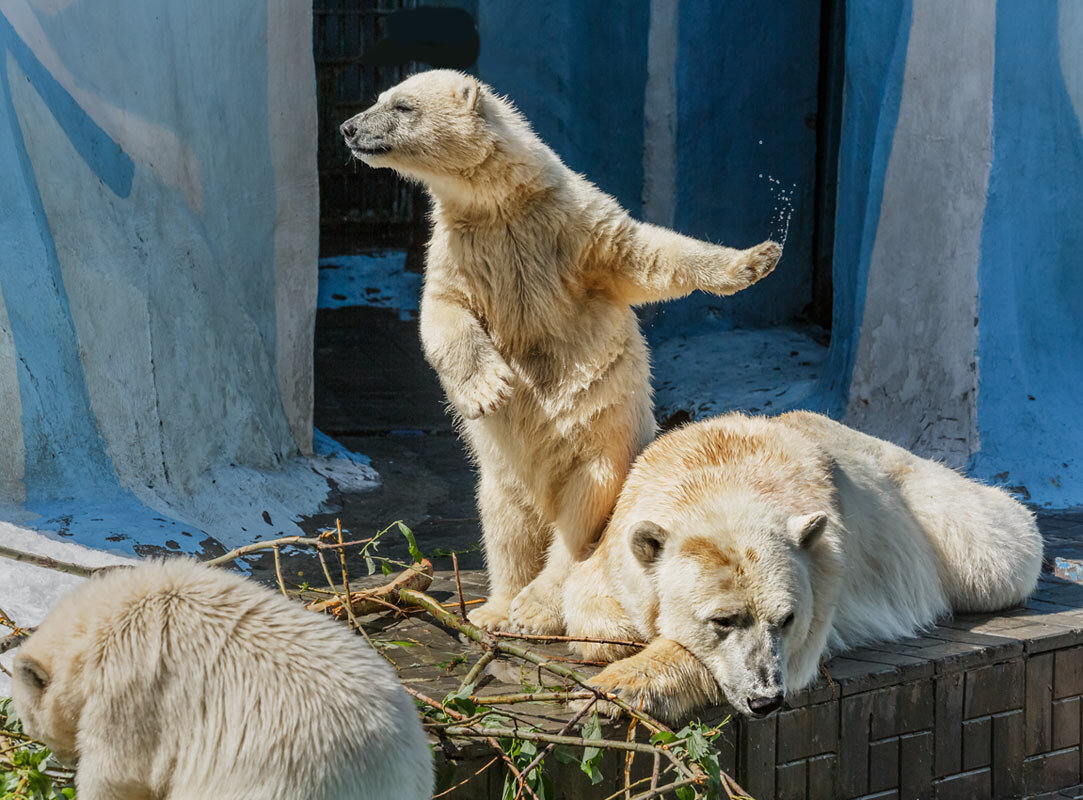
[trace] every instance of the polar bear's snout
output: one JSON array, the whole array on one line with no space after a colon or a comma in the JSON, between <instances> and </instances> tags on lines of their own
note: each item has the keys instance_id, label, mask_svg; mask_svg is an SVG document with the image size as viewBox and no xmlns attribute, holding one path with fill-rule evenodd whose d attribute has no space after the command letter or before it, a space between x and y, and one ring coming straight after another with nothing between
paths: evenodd
<instances>
[{"instance_id":1,"label":"polar bear's snout","mask_svg":"<svg viewBox=\"0 0 1083 800\"><path fill-rule=\"evenodd\" d=\"M355 115L340 126L340 132L343 136L346 144L355 157L360 158L385 154L391 151L392 147L388 140L390 132L387 124L379 125L379 120L373 118L373 108Z\"/></svg>"}]
</instances>

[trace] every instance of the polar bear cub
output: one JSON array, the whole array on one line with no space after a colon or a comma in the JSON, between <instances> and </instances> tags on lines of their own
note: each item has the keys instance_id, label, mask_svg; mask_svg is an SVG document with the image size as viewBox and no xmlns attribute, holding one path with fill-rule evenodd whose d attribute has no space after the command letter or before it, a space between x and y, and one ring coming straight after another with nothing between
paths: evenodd
<instances>
[{"instance_id":1,"label":"polar bear cub","mask_svg":"<svg viewBox=\"0 0 1083 800\"><path fill-rule=\"evenodd\" d=\"M19 652L14 662L13 698L28 733L46 743L61 760L78 764L76 783L79 800L417 800L428 800L432 791L432 757L415 707L388 663L348 629L240 576L180 558L109 571L95 576L61 599Z\"/></svg>"},{"instance_id":2,"label":"polar bear cub","mask_svg":"<svg viewBox=\"0 0 1083 800\"><path fill-rule=\"evenodd\" d=\"M698 289L722 295L737 293L771 272L782 251L770 240L744 251L710 244L634 220L609 196L565 166L510 103L468 74L439 70L421 73L382 93L372 107L341 125L352 154L371 166L390 168L426 186L432 199L432 225L419 318L423 348L462 423L462 431L480 469L478 500L490 581L490 601L469 615L479 625L557 634L563 627L558 591L573 563L582 558L601 531L633 458L655 433L647 351L632 305L684 296Z\"/></svg>"},{"instance_id":3,"label":"polar bear cub","mask_svg":"<svg viewBox=\"0 0 1083 800\"><path fill-rule=\"evenodd\" d=\"M988 612L1018 604L1033 591L1040 571L1043 544L1031 512L1003 492L968 479L946 467L813 413L795 412L771 419L732 414L673 430L648 447L633 467L596 553L578 566L566 584L564 602L569 632L574 636L647 640L648 647L610 665L596 678L599 686L672 720L699 706L724 699L744 714L764 715L780 707L786 693L806 687L827 655L867 643L911 635L951 612ZM583 644L576 648L588 659L614 660L630 652L613 646Z\"/></svg>"}]
</instances>

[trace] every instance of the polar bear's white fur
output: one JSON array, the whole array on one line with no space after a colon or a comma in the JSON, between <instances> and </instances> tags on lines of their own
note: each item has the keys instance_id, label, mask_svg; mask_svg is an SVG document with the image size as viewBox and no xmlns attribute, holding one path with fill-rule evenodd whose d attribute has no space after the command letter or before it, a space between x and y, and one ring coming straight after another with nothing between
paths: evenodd
<instances>
[{"instance_id":1,"label":"polar bear's white fur","mask_svg":"<svg viewBox=\"0 0 1083 800\"><path fill-rule=\"evenodd\" d=\"M1017 604L1033 591L1042 565L1042 541L1031 512L1002 491L970 480L948 468L813 413L797 411L774 419L731 414L678 429L655 441L634 464L597 551L578 566L566 584L564 599L569 633L576 636L649 640L649 647L610 665L597 678L598 685L671 719L682 717L696 706L720 700L719 689L733 707L744 713L765 714L779 706L785 693L806 687L827 655L874 641L909 636L949 613L991 611ZM585 658L612 660L630 652L606 645L581 644L577 647Z\"/></svg>"},{"instance_id":2,"label":"polar bear's white fur","mask_svg":"<svg viewBox=\"0 0 1083 800\"><path fill-rule=\"evenodd\" d=\"M60 600L14 661L13 698L28 733L46 743L62 761L78 762L77 791L80 800L425 800L432 792L432 757L414 704L398 682L392 667L348 628L237 575L179 558L100 573Z\"/></svg>"},{"instance_id":3,"label":"polar bear's white fur","mask_svg":"<svg viewBox=\"0 0 1083 800\"><path fill-rule=\"evenodd\" d=\"M478 496L490 582L490 602L470 614L472 622L552 634L563 628L558 589L573 564L600 533L633 458L654 434L647 349L631 305L683 296L698 289L726 296L745 288L773 270L782 250L771 241L744 251L713 245L631 219L615 200L566 167L511 104L469 75L441 70L418 74L381 94L375 105L343 124L342 131L353 154L373 167L388 167L427 186L432 198L432 228L419 321L424 350L462 422L462 430L480 469Z\"/></svg>"}]
</instances>

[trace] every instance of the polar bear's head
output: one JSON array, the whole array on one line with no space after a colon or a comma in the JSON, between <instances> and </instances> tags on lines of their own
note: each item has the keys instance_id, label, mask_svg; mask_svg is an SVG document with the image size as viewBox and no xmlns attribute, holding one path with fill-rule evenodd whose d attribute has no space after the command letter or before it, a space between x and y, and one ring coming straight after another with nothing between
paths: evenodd
<instances>
[{"instance_id":1,"label":"polar bear's head","mask_svg":"<svg viewBox=\"0 0 1083 800\"><path fill-rule=\"evenodd\" d=\"M560 164L557 158L534 133L527 121L510 102L470 75L450 70L433 70L417 74L382 93L371 107L341 124L340 130L353 156L371 166L391 168L406 178L423 182L443 200L501 204L543 172Z\"/></svg>"},{"instance_id":2,"label":"polar bear's head","mask_svg":"<svg viewBox=\"0 0 1083 800\"><path fill-rule=\"evenodd\" d=\"M78 759L77 734L85 700L85 682L81 679L83 657L72 649L72 636L80 626L81 609L66 598L58 604L38 629L21 647L15 658L12 676L12 695L16 710L27 734L47 745L59 761L74 765Z\"/></svg>"},{"instance_id":3,"label":"polar bear's head","mask_svg":"<svg viewBox=\"0 0 1083 800\"><path fill-rule=\"evenodd\" d=\"M655 589L658 604L656 622L658 634L682 645L709 669L731 705L744 714L767 715L781 706L787 691L792 659L813 631L824 626L817 620L814 557L830 518L822 510L793 516L767 505L737 503L732 509L665 527L644 520L630 528L628 542L634 556L646 570ZM807 676L793 676L803 683Z\"/></svg>"},{"instance_id":4,"label":"polar bear's head","mask_svg":"<svg viewBox=\"0 0 1083 800\"><path fill-rule=\"evenodd\" d=\"M450 70L433 70L415 75L382 93L374 105L343 123L340 129L353 156L374 167L390 167L409 177L424 180L467 173L486 161L493 152L495 143L494 131L487 117L502 101L497 100L490 90L470 75Z\"/></svg>"}]
</instances>

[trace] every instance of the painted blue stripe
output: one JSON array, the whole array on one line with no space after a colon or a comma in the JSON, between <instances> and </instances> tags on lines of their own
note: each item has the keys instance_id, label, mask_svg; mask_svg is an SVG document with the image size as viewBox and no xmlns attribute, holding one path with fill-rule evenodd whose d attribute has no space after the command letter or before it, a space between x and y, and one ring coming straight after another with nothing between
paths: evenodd
<instances>
[{"instance_id":1,"label":"painted blue stripe","mask_svg":"<svg viewBox=\"0 0 1083 800\"><path fill-rule=\"evenodd\" d=\"M1079 419L1083 389L1083 180L1083 132L1065 86L1058 51L1058 9L1056 4L1003 0L998 3L994 97L993 157L983 229L979 282L979 374L978 415L981 450L972 459L971 469L980 477L1026 488L1034 502L1058 506L1083 505L1083 429ZM1063 36L1061 42L1079 41L1079 37Z\"/></svg>"},{"instance_id":2,"label":"painted blue stripe","mask_svg":"<svg viewBox=\"0 0 1083 800\"><path fill-rule=\"evenodd\" d=\"M133 168L130 160L57 84L16 35L7 20L0 15L0 168L0 185L5 187L6 200L0 215L0 240L5 243L0 279L19 363L19 378L25 451L25 483L28 505L38 499L69 496L75 487L116 486L116 477L91 408L75 328L55 246L12 99L7 55L10 51L88 163L104 181L119 192L130 192Z\"/></svg>"},{"instance_id":3,"label":"painted blue stripe","mask_svg":"<svg viewBox=\"0 0 1083 800\"><path fill-rule=\"evenodd\" d=\"M863 317L868 275L879 220L887 167L894 140L902 94L912 12L912 0L867 0L847 3L844 104L839 159L839 177L833 267L833 327L827 366L822 381L806 405L839 418L846 410Z\"/></svg>"}]
</instances>

